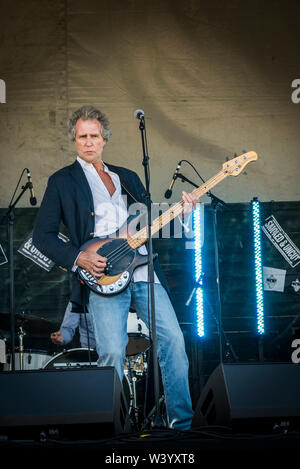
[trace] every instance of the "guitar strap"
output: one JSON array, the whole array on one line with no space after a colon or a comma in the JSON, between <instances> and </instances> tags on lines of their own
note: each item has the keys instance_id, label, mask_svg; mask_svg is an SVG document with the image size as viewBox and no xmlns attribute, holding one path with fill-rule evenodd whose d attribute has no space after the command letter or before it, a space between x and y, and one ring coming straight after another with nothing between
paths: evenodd
<instances>
[{"instance_id":1,"label":"guitar strap","mask_svg":"<svg viewBox=\"0 0 300 469\"><path fill-rule=\"evenodd\" d=\"M140 203L144 203L140 200L137 200L124 184L124 183L121 182L121 179L120 182L121 186L124 190L135 202Z\"/></svg>"}]
</instances>

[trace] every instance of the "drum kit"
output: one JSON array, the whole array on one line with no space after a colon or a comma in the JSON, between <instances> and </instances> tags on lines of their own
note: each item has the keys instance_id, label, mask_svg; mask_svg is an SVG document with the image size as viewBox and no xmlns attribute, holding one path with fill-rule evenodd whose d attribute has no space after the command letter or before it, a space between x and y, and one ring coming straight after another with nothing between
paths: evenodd
<instances>
[{"instance_id":1,"label":"drum kit","mask_svg":"<svg viewBox=\"0 0 300 469\"><path fill-rule=\"evenodd\" d=\"M43 350L27 349L24 348L24 337L27 335L48 335L58 327L57 325L43 318L23 313L15 314L15 332L18 337L19 344L15 351L15 370L20 371L24 371L36 369L41 369L43 365L51 356L48 352ZM0 313L0 330L10 331L10 313ZM3 368L6 372L12 369L11 351L8 346L6 353L6 357Z\"/></svg>"},{"instance_id":2,"label":"drum kit","mask_svg":"<svg viewBox=\"0 0 300 469\"><path fill-rule=\"evenodd\" d=\"M41 350L24 348L23 341L25 335L49 335L53 332L59 329L59 326L43 318L22 313L15 315L15 327L19 341L19 345L16 349L14 354L15 358L15 370L20 371L43 370L62 370L78 368L97 367L98 354L95 349L81 348L66 349L59 353L52 355L46 350ZM146 382L146 377L148 369L148 355L150 347L150 342L149 331L145 323L134 312L130 312L128 318L127 325L128 341L124 366L123 391L128 404L128 411L134 427L139 431L143 418L144 397ZM0 339L0 361L3 371L11 371L12 367L10 349L6 350L6 340ZM0 313L0 330L10 330L10 314L6 313ZM1 355L1 345L5 344L5 353Z\"/></svg>"}]
</instances>

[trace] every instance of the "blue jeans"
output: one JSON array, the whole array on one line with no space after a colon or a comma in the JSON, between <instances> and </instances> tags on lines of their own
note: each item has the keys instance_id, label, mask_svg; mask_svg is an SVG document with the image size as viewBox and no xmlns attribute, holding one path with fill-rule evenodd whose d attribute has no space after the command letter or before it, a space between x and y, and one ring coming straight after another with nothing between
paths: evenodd
<instances>
[{"instance_id":1,"label":"blue jeans","mask_svg":"<svg viewBox=\"0 0 300 469\"><path fill-rule=\"evenodd\" d=\"M188 381L188 360L186 355L183 335L177 320L175 312L165 289L159 284L154 284L157 338L157 349L162 378L169 427L181 430L186 430L190 429L193 414ZM115 366L122 383L126 346L128 341L127 328L127 320L129 309L131 305L150 330L148 318L147 301L148 284L144 282L131 282L127 289L115 296L107 297L91 292L88 307L95 334L96 346L99 357L98 366Z\"/></svg>"}]
</instances>

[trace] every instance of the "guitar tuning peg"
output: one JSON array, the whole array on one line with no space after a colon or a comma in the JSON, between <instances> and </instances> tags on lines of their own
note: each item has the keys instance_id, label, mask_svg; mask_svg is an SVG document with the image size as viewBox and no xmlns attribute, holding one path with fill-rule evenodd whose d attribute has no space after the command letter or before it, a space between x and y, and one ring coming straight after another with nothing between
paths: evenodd
<instances>
[{"instance_id":1,"label":"guitar tuning peg","mask_svg":"<svg viewBox=\"0 0 300 469\"><path fill-rule=\"evenodd\" d=\"M245 171L241 173L243 174L241 175L247 175L247 172ZM246 153L248 152L244 149L243 148L242 153Z\"/></svg>"},{"instance_id":2,"label":"guitar tuning peg","mask_svg":"<svg viewBox=\"0 0 300 469\"><path fill-rule=\"evenodd\" d=\"M247 150L243 149L242 151L243 153L247 153ZM247 172L245 171L241 174L246 175L247 175Z\"/></svg>"}]
</instances>

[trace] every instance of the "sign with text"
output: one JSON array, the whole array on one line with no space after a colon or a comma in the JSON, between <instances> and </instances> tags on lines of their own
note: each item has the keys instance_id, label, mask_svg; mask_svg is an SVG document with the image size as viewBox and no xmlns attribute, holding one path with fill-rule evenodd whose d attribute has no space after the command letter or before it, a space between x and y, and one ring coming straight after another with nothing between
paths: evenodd
<instances>
[{"instance_id":1,"label":"sign with text","mask_svg":"<svg viewBox=\"0 0 300 469\"><path fill-rule=\"evenodd\" d=\"M32 240L32 231L27 237L18 250L18 252L28 258L34 262L39 266L49 272L55 264L51 259L44 255L33 245ZM58 236L63 242L67 242L70 240L66 236L59 232Z\"/></svg>"},{"instance_id":2,"label":"sign with text","mask_svg":"<svg viewBox=\"0 0 300 469\"><path fill-rule=\"evenodd\" d=\"M300 251L285 232L273 215L271 215L266 219L262 225L262 229L265 234L276 248L293 268L300 263Z\"/></svg>"}]
</instances>

